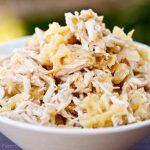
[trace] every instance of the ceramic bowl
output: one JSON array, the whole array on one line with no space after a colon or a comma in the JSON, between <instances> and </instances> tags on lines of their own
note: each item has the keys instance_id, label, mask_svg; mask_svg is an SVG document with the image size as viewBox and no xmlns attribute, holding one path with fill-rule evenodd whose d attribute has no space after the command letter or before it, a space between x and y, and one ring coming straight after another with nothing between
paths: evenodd
<instances>
[{"instance_id":1,"label":"ceramic bowl","mask_svg":"<svg viewBox=\"0 0 150 150\"><path fill-rule=\"evenodd\" d=\"M33 125L12 120L4 117L0 117L0 131L20 147L25 150L127 150L130 148L140 140L146 136L150 135L150 120L145 121L129 125L118 127L101 128L95 129L91 129L69 128L55 128ZM6 54L11 53L13 48L19 47L23 47L24 43L28 37L18 39L14 40L4 43L0 44L0 54Z\"/></svg>"}]
</instances>

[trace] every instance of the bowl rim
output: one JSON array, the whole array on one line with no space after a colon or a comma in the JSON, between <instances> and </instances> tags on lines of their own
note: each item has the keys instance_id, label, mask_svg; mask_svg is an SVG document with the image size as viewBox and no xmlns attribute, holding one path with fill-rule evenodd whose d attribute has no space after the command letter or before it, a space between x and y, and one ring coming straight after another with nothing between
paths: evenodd
<instances>
[{"instance_id":1,"label":"bowl rim","mask_svg":"<svg viewBox=\"0 0 150 150\"><path fill-rule=\"evenodd\" d=\"M23 122L13 120L6 117L0 116L0 123L6 124L6 125L22 129L27 130L39 132L58 134L76 135L89 135L106 134L115 133L128 131L133 130L140 128L145 127L150 125L150 120L141 121L136 123L121 126L113 127L107 127L91 129L89 128L68 128L56 127L42 126L44 125L31 124ZM26 36L19 38L10 40L6 42L0 43L0 47L4 47L7 45L13 45L13 43L22 43L22 44L31 36ZM150 50L149 46L145 45L146 44L138 43L144 45ZM15 46L14 48L16 48Z\"/></svg>"},{"instance_id":2,"label":"bowl rim","mask_svg":"<svg viewBox=\"0 0 150 150\"><path fill-rule=\"evenodd\" d=\"M58 134L75 135L89 135L106 134L110 134L114 133L123 132L134 130L149 126L150 124L150 120L141 121L136 123L120 126L113 127L95 128L96 129L90 128L71 128L53 127L46 126L35 124L31 124L23 122L12 120L12 119L1 116L0 117L0 123L2 123L11 127L11 126L15 128L19 128L24 130L28 130L38 132Z\"/></svg>"}]
</instances>

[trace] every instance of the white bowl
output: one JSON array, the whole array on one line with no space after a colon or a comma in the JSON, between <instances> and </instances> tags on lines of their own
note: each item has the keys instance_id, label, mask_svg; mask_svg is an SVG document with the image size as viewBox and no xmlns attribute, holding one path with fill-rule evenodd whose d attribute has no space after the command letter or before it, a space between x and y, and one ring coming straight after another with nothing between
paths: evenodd
<instances>
[{"instance_id":1,"label":"white bowl","mask_svg":"<svg viewBox=\"0 0 150 150\"><path fill-rule=\"evenodd\" d=\"M35 125L28 124L12 120L4 117L0 117L0 131L24 150L126 150L130 148L140 140L145 137L149 135L150 135L150 120L145 121L129 125L118 127L103 128L95 129L90 129L68 128L54 128ZM11 52L12 48L18 47L22 47L24 42L27 38L26 37L8 42L1 44L0 45L0 54L12 53Z\"/></svg>"}]
</instances>

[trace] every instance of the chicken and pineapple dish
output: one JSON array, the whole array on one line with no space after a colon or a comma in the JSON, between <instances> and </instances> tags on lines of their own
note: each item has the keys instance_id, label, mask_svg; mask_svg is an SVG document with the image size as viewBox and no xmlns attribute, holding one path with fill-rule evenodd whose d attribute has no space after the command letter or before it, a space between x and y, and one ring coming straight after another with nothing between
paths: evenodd
<instances>
[{"instance_id":1,"label":"chicken and pineapple dish","mask_svg":"<svg viewBox=\"0 0 150 150\"><path fill-rule=\"evenodd\" d=\"M99 16L91 10L83 10L79 12L65 14L66 26L61 26L55 22L49 25L49 27L45 32L38 28L35 29L35 34L28 40L23 48L15 48L12 54L5 56L0 56L0 115L15 120L32 124L36 124L53 127L62 127L95 128L117 126L130 124L150 119L150 60L148 56L148 48L145 46L136 42L132 38L133 30L126 34L123 29L115 26L111 32L105 25L103 21L103 16Z\"/></svg>"}]
</instances>

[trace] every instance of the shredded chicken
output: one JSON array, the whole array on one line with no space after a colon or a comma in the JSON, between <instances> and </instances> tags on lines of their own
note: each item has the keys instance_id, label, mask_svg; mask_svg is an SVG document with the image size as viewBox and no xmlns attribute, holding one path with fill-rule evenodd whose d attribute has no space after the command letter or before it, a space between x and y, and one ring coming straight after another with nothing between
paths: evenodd
<instances>
[{"instance_id":1,"label":"shredded chicken","mask_svg":"<svg viewBox=\"0 0 150 150\"><path fill-rule=\"evenodd\" d=\"M22 49L14 49L14 53L9 56L0 56L0 115L16 120L29 123L55 127L70 127L93 128L116 126L125 125L145 120L150 119L150 61L148 55L148 49L145 45L140 45L132 40L133 30L127 34L124 33L123 29L115 26L112 32L108 29L106 27L102 16L99 16L91 10L82 10L81 12L69 13L65 13L66 22L67 26L61 26L57 23L50 24L48 30L43 31L38 28L35 29L35 34L33 35Z\"/></svg>"}]
</instances>

